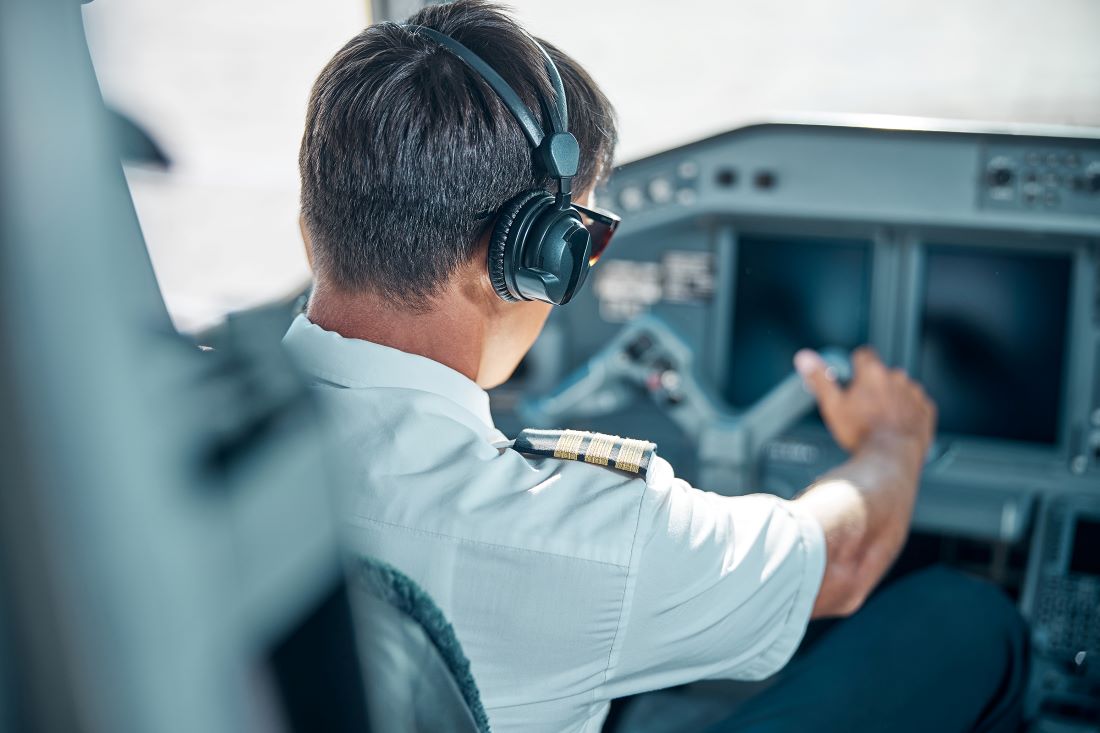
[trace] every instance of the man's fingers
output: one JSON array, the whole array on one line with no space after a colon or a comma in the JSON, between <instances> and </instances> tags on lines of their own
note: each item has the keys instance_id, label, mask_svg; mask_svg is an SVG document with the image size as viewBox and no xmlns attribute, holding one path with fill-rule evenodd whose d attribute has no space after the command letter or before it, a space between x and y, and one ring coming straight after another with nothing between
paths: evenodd
<instances>
[{"instance_id":1,"label":"man's fingers","mask_svg":"<svg viewBox=\"0 0 1100 733\"><path fill-rule=\"evenodd\" d=\"M840 397L841 391L834 372L817 352L804 348L795 354L794 363L796 369L809 389L817 398L823 409Z\"/></svg>"},{"instance_id":2,"label":"man's fingers","mask_svg":"<svg viewBox=\"0 0 1100 733\"><path fill-rule=\"evenodd\" d=\"M860 381L869 378L885 377L886 373L886 368L875 350L869 346L862 346L852 352L853 381Z\"/></svg>"},{"instance_id":3,"label":"man's fingers","mask_svg":"<svg viewBox=\"0 0 1100 733\"><path fill-rule=\"evenodd\" d=\"M877 353L873 347L867 346L860 346L852 352L852 362L855 369L865 368L877 365L881 365L881 361Z\"/></svg>"}]
</instances>

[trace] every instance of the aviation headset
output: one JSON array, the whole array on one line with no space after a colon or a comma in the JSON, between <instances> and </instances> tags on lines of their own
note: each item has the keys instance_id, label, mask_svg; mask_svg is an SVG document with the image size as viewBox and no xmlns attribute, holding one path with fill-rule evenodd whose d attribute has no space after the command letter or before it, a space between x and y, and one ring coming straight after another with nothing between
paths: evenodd
<instances>
[{"instance_id":1,"label":"aviation headset","mask_svg":"<svg viewBox=\"0 0 1100 733\"><path fill-rule=\"evenodd\" d=\"M488 272L495 291L505 301L536 300L556 305L566 304L582 286L587 277L593 252L592 237L571 202L571 183L578 169L580 151L577 140L568 130L567 105L563 82L557 69L546 50L532 38L541 53L555 96L555 105L543 105L551 128L546 131L511 86L484 60L453 38L426 26L412 25L408 29L432 39L461 59L491 87L519 123L533 151L534 164L559 181L557 195L540 188L525 190L504 204L493 227L488 250Z\"/></svg>"}]
</instances>

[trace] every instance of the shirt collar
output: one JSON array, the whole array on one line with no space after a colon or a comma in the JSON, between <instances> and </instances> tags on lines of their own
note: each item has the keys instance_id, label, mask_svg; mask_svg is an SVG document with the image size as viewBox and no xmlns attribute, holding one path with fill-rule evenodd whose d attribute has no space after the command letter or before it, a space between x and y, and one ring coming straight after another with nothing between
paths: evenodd
<instances>
[{"instance_id":1,"label":"shirt collar","mask_svg":"<svg viewBox=\"0 0 1100 733\"><path fill-rule=\"evenodd\" d=\"M349 339L319 327L302 314L295 318L283 340L284 345L301 368L310 374L341 386L352 388L389 388L418 390L441 396L457 404L490 429L495 429L490 411L488 394L475 383L455 370L431 359L360 339Z\"/></svg>"}]
</instances>

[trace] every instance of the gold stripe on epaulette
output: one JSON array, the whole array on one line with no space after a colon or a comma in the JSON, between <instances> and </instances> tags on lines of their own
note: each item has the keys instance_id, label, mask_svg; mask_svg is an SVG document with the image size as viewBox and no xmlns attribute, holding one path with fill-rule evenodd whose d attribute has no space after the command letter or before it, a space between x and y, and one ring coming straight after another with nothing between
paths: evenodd
<instances>
[{"instance_id":1,"label":"gold stripe on epaulette","mask_svg":"<svg viewBox=\"0 0 1100 733\"><path fill-rule=\"evenodd\" d=\"M554 457L560 459L577 460L581 446L587 434L585 432L572 430L565 430L558 439L554 451Z\"/></svg>"},{"instance_id":2,"label":"gold stripe on epaulette","mask_svg":"<svg viewBox=\"0 0 1100 733\"><path fill-rule=\"evenodd\" d=\"M634 473L640 473L640 464L645 451L650 446L646 441L631 439L624 439L615 462L615 468Z\"/></svg>"},{"instance_id":3,"label":"gold stripe on epaulette","mask_svg":"<svg viewBox=\"0 0 1100 733\"><path fill-rule=\"evenodd\" d=\"M584 460L588 463L607 466L613 450L616 444L617 437L598 433L592 436L591 441L587 449Z\"/></svg>"},{"instance_id":4,"label":"gold stripe on epaulette","mask_svg":"<svg viewBox=\"0 0 1100 733\"><path fill-rule=\"evenodd\" d=\"M551 457L561 460L582 461L595 465L614 468L645 478L654 457L655 444L648 441L624 438L618 436L577 430L555 430L523 429L518 435L512 446L516 451L529 455Z\"/></svg>"}]
</instances>

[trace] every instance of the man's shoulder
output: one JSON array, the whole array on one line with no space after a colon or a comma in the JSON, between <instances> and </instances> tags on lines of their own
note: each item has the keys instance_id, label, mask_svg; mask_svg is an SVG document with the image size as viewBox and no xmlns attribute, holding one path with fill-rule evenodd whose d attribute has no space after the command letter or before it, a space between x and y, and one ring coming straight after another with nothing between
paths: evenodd
<instances>
[{"instance_id":1,"label":"man's shoulder","mask_svg":"<svg viewBox=\"0 0 1100 733\"><path fill-rule=\"evenodd\" d=\"M512 447L517 451L524 454L586 463L610 468L645 479L654 462L656 445L648 441L600 433L574 430L557 430L523 429L517 436Z\"/></svg>"},{"instance_id":2,"label":"man's shoulder","mask_svg":"<svg viewBox=\"0 0 1100 733\"><path fill-rule=\"evenodd\" d=\"M355 502L357 518L386 523L394 531L425 532L455 540L626 566L629 560L648 483L643 471L651 474L660 461L653 452L652 444L634 445L626 439L574 431L521 431L513 442L501 435L499 442L489 443L472 433L453 435L440 420L433 439L413 446L399 429L386 440L371 436L371 449L360 453L364 482L358 486L359 500ZM556 457L552 446L567 433L564 442L579 449L559 449Z\"/></svg>"}]
</instances>

